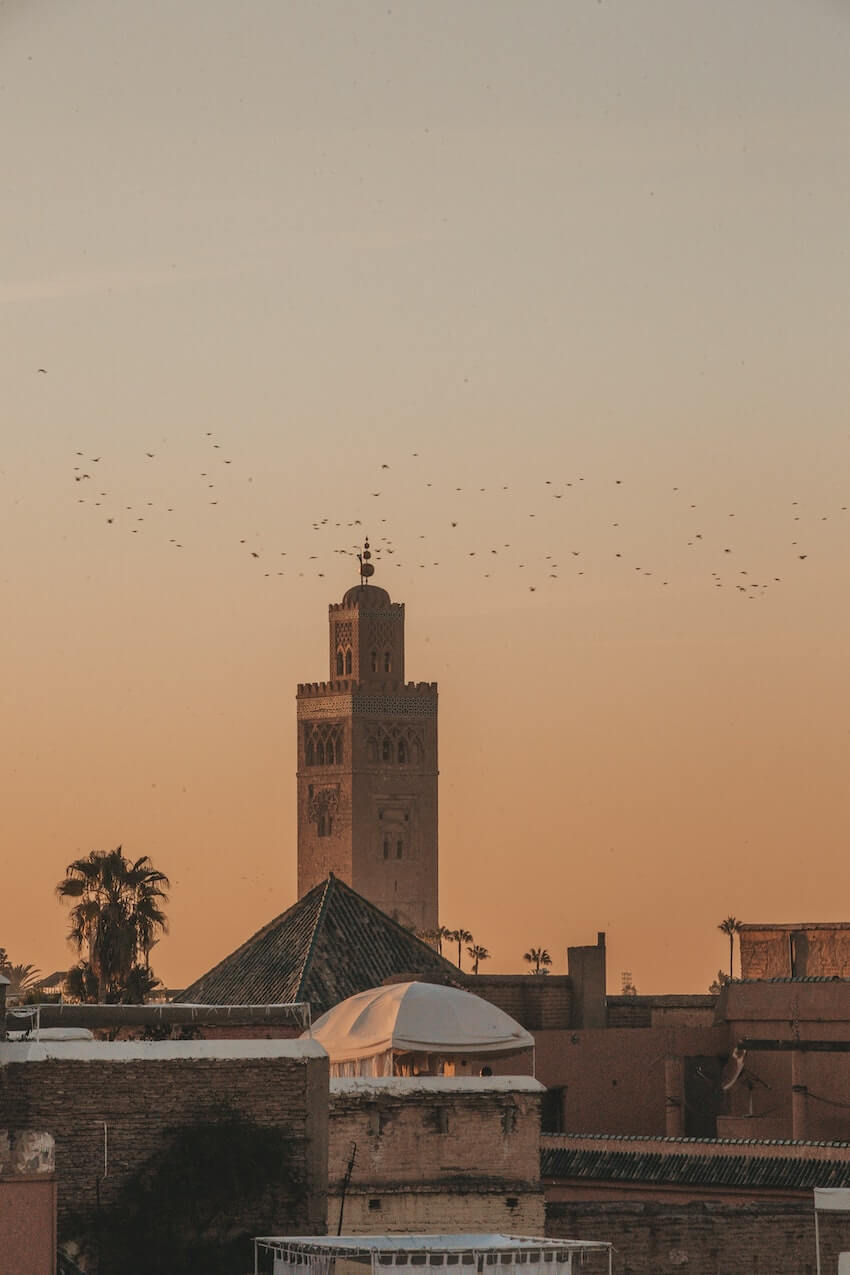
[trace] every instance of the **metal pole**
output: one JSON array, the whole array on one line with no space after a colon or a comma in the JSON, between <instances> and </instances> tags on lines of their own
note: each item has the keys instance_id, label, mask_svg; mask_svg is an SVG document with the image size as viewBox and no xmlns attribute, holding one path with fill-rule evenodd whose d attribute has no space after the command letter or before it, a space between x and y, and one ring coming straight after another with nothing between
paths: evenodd
<instances>
[{"instance_id":1,"label":"metal pole","mask_svg":"<svg viewBox=\"0 0 850 1275\"><path fill-rule=\"evenodd\" d=\"M350 1157L342 1184L338 1222L337 1235L342 1235L343 1215L347 1190L350 1183L355 1161L357 1146L356 1142L353 1142Z\"/></svg>"},{"instance_id":2,"label":"metal pole","mask_svg":"<svg viewBox=\"0 0 850 1275\"><path fill-rule=\"evenodd\" d=\"M815 1223L816 1245L816 1275L821 1275L820 1245L819 1242L819 1224L817 1207L815 1202Z\"/></svg>"}]
</instances>

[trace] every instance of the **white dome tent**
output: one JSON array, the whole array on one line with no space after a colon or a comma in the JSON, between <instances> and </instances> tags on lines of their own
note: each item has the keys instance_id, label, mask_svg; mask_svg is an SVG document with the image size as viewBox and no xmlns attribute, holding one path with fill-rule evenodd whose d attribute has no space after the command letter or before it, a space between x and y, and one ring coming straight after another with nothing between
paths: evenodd
<instances>
[{"instance_id":1,"label":"white dome tent","mask_svg":"<svg viewBox=\"0 0 850 1275\"><path fill-rule=\"evenodd\" d=\"M479 997L458 988L418 981L385 985L359 993L336 1005L314 1023L310 1034L329 1052L332 1077L365 1077L435 1075L477 1075L493 1059L530 1050L533 1058L534 1039L522 1026L502 1010Z\"/></svg>"}]
</instances>

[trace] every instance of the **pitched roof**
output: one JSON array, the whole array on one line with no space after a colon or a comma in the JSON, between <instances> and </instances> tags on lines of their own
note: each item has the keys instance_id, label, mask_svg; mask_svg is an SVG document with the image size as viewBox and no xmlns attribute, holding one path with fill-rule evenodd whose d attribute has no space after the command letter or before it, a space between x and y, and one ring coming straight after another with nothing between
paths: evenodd
<instances>
[{"instance_id":1,"label":"pitched roof","mask_svg":"<svg viewBox=\"0 0 850 1275\"><path fill-rule=\"evenodd\" d=\"M709 1154L705 1155L610 1151L601 1149L547 1148L541 1150L541 1176L546 1179L576 1180L743 1189L809 1190L815 1187L840 1187L850 1185L850 1161L794 1157L762 1157L744 1154Z\"/></svg>"},{"instance_id":2,"label":"pitched roof","mask_svg":"<svg viewBox=\"0 0 850 1275\"><path fill-rule=\"evenodd\" d=\"M314 1018L349 997L401 974L429 974L460 979L459 969L332 874L183 991L180 1000L211 1004L270 1004L309 1000Z\"/></svg>"}]
</instances>

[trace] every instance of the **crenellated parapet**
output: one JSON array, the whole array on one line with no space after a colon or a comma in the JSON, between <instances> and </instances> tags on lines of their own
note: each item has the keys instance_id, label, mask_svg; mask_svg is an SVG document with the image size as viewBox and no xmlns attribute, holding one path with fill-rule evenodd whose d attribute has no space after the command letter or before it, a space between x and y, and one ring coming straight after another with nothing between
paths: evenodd
<instances>
[{"instance_id":1,"label":"crenellated parapet","mask_svg":"<svg viewBox=\"0 0 850 1275\"><path fill-rule=\"evenodd\" d=\"M368 690L369 694L386 693L411 696L422 695L430 696L438 692L437 682L410 682L403 684L390 680L382 681L370 680L368 684L350 679L335 680L305 683L298 683L297 688L297 698L312 698L336 694L354 694Z\"/></svg>"},{"instance_id":2,"label":"crenellated parapet","mask_svg":"<svg viewBox=\"0 0 850 1275\"><path fill-rule=\"evenodd\" d=\"M297 714L299 720L327 718L331 716L422 718L437 716L438 692L437 683L415 683L401 684L390 682L349 683L332 681L298 685Z\"/></svg>"},{"instance_id":3,"label":"crenellated parapet","mask_svg":"<svg viewBox=\"0 0 850 1275\"><path fill-rule=\"evenodd\" d=\"M333 603L329 604L329 617L333 617L337 613L348 615L355 611L363 619L391 619L403 622L405 613L405 603L388 603L384 605L378 605L374 602L365 600L352 602ZM372 593L379 592L373 588Z\"/></svg>"}]
</instances>

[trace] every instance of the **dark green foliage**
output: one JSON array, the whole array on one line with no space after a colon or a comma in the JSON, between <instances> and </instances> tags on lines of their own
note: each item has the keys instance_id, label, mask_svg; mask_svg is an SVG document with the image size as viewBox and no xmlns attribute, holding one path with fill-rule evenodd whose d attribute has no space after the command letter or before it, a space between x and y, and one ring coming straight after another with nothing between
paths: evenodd
<instances>
[{"instance_id":1,"label":"dark green foliage","mask_svg":"<svg viewBox=\"0 0 850 1275\"><path fill-rule=\"evenodd\" d=\"M143 1165L124 1188L118 1201L102 1215L100 1233L100 1275L152 1275L241 1275L253 1267L251 1236L293 1222L304 1187L292 1170L289 1137L281 1130L262 1126L232 1111L219 1118L174 1130L165 1149Z\"/></svg>"},{"instance_id":2,"label":"dark green foliage","mask_svg":"<svg viewBox=\"0 0 850 1275\"><path fill-rule=\"evenodd\" d=\"M132 862L125 857L120 846L111 851L93 851L68 865L65 878L56 886L59 899L75 901L70 913L71 927L68 937L83 958L66 985L85 995L79 998L101 1002L141 1003L158 982L149 972L149 955L159 932L167 930L167 918L161 906L167 902L168 877L155 868L147 855ZM94 978L94 996L89 985Z\"/></svg>"}]
</instances>

